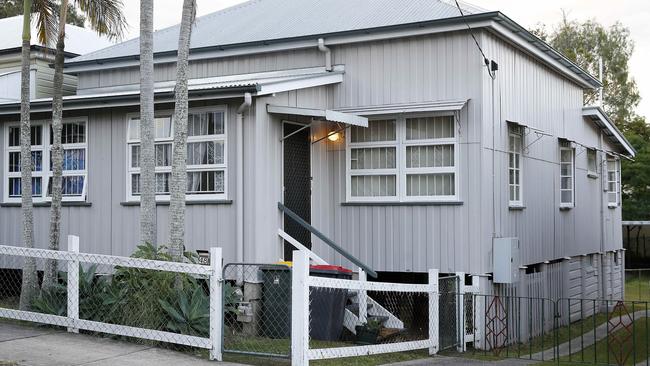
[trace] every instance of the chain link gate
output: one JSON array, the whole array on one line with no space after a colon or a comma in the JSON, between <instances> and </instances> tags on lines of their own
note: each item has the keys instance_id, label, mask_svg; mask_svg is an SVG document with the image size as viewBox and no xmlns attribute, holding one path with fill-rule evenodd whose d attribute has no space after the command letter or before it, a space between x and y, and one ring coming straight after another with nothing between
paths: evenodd
<instances>
[{"instance_id":1,"label":"chain link gate","mask_svg":"<svg viewBox=\"0 0 650 366\"><path fill-rule=\"evenodd\" d=\"M439 277L439 343L441 351L455 347L460 345L462 330L465 326L459 321L462 317L459 311L460 283L460 278L456 275L451 276Z\"/></svg>"},{"instance_id":2,"label":"chain link gate","mask_svg":"<svg viewBox=\"0 0 650 366\"><path fill-rule=\"evenodd\" d=\"M284 265L231 263L224 266L223 271L224 286L223 305L223 352L245 354L260 356L288 358L290 354L291 320L291 267Z\"/></svg>"}]
</instances>

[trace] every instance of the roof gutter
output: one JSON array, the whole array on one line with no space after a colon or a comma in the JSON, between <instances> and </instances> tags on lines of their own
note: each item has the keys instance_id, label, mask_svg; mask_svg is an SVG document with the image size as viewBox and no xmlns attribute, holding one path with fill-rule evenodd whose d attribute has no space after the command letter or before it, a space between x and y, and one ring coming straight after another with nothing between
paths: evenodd
<instances>
[{"instance_id":1,"label":"roof gutter","mask_svg":"<svg viewBox=\"0 0 650 366\"><path fill-rule=\"evenodd\" d=\"M63 111L96 109L114 107L134 106L139 104L139 91L133 91L133 92L117 94L103 94L88 96L69 96L63 98ZM190 101L220 98L234 98L241 97L242 93L257 93L257 86L245 86L219 89L189 90ZM51 98L34 100L30 103L31 107L30 109L31 113L51 112L52 102ZM0 115L11 115L20 113L20 101L14 102L0 103ZM156 92L154 104L171 103L175 101L174 93L172 89L172 91Z\"/></svg>"}]
</instances>

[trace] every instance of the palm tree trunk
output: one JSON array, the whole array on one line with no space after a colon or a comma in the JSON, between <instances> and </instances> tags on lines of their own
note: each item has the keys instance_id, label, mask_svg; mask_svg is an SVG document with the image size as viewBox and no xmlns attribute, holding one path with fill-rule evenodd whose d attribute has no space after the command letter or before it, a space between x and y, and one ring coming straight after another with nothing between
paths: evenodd
<instances>
[{"instance_id":1,"label":"palm tree trunk","mask_svg":"<svg viewBox=\"0 0 650 366\"><path fill-rule=\"evenodd\" d=\"M65 28L68 5L68 0L62 0L60 7L60 16L58 26L58 35L54 65L55 67L53 82L52 123L53 141L51 149L51 156L53 173L51 186L52 196L50 215L49 244L49 249L54 250L59 250L62 192L62 175L63 151L61 138L62 130L62 107L64 52L65 46ZM44 270L42 288L44 290L51 288L57 281L57 265L56 260L51 259L46 261Z\"/></svg>"},{"instance_id":2,"label":"palm tree trunk","mask_svg":"<svg viewBox=\"0 0 650 366\"><path fill-rule=\"evenodd\" d=\"M154 130L154 97L153 32L153 0L140 0L140 7L140 123L141 151L141 170L140 174L141 192L140 201L141 217L141 242L156 245L156 214L155 191L155 163Z\"/></svg>"},{"instance_id":3,"label":"palm tree trunk","mask_svg":"<svg viewBox=\"0 0 650 366\"><path fill-rule=\"evenodd\" d=\"M23 246L33 249L33 213L32 190L32 168L31 145L30 100L30 75L31 19L31 0L25 0L24 3L21 70L21 122L20 126L21 150L21 188L23 223ZM21 310L29 310L33 300L38 291L38 282L35 258L26 257L23 268L20 301L19 306Z\"/></svg>"},{"instance_id":4,"label":"palm tree trunk","mask_svg":"<svg viewBox=\"0 0 650 366\"><path fill-rule=\"evenodd\" d=\"M196 4L195 0L184 0L179 36L177 67L177 74L175 90L174 135L174 142L170 188L170 250L173 260L178 261L182 260L184 248L185 216L185 196L187 188L187 175L186 171L187 145L188 101L188 62L192 25L195 16Z\"/></svg>"}]
</instances>

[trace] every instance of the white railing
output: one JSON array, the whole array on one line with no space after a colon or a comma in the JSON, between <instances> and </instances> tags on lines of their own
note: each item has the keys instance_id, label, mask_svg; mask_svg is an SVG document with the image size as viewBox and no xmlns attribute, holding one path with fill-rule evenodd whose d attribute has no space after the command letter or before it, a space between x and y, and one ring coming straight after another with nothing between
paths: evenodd
<instances>
[{"instance_id":1,"label":"white railing","mask_svg":"<svg viewBox=\"0 0 650 366\"><path fill-rule=\"evenodd\" d=\"M223 317L222 302L222 248L210 248L210 266L188 263L181 263L97 254L79 253L79 238L75 236L68 236L68 251L59 251L9 246L0 246L0 257L16 257L42 259L54 259L67 262L67 306L65 315L54 315L36 312L6 308L0 308L0 318L6 318L48 324L65 327L71 332L83 330L178 344L206 349L210 350L210 359L222 360L222 321ZM189 274L199 278L208 279L209 287L209 338L160 330L108 323L80 318L79 314L80 300L79 285L80 263L114 266L130 268Z\"/></svg>"},{"instance_id":2,"label":"white railing","mask_svg":"<svg viewBox=\"0 0 650 366\"><path fill-rule=\"evenodd\" d=\"M406 351L420 349L429 349L430 355L438 352L438 270L429 270L429 284L409 284L374 282L310 276L309 269L309 255L303 251L298 250L293 252L292 292L292 326L291 349L292 365L308 365L310 360L329 359ZM395 300L409 295L414 296L427 295L429 300L429 326L428 333L421 339L366 345L354 345L329 348L310 348L310 292L315 288L328 291L341 290L357 291L363 299L366 292L376 292L393 293ZM367 315L360 309L360 319L364 320Z\"/></svg>"}]
</instances>

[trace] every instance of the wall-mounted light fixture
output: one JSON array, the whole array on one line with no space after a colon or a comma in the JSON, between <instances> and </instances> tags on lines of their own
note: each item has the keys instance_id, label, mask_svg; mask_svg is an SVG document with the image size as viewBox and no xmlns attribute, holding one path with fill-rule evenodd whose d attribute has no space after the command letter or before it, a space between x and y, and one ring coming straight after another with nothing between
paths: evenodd
<instances>
[{"instance_id":1,"label":"wall-mounted light fixture","mask_svg":"<svg viewBox=\"0 0 650 366\"><path fill-rule=\"evenodd\" d=\"M337 131L338 132L329 133L327 137L329 141L335 142L339 140L342 136L342 133Z\"/></svg>"}]
</instances>

